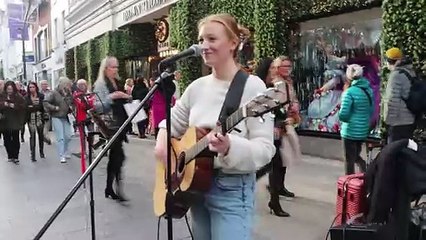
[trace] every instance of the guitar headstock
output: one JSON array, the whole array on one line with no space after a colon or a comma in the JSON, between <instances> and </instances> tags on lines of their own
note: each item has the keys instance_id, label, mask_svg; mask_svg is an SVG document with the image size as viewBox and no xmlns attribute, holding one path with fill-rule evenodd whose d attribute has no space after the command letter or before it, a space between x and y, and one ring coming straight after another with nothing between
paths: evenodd
<instances>
[{"instance_id":1,"label":"guitar headstock","mask_svg":"<svg viewBox=\"0 0 426 240\"><path fill-rule=\"evenodd\" d=\"M247 117L258 117L264 114L282 106L289 103L286 94L285 87L285 83L276 83L273 88L269 88L264 92L260 94L253 99L245 105Z\"/></svg>"}]
</instances>

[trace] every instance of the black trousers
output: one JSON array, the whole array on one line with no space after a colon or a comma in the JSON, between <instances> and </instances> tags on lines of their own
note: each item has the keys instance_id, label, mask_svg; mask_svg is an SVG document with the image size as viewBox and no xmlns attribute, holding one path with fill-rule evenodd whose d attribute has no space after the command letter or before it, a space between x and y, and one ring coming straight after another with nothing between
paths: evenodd
<instances>
[{"instance_id":1,"label":"black trousers","mask_svg":"<svg viewBox=\"0 0 426 240\"><path fill-rule=\"evenodd\" d=\"M388 144L402 139L408 139L413 137L413 134L415 129L415 125L413 124L409 125L391 126L388 127L388 137L387 142Z\"/></svg>"},{"instance_id":2,"label":"black trousers","mask_svg":"<svg viewBox=\"0 0 426 240\"><path fill-rule=\"evenodd\" d=\"M146 119L144 120L143 120L137 123L139 135L144 136L145 134L148 123L148 120Z\"/></svg>"},{"instance_id":3,"label":"black trousers","mask_svg":"<svg viewBox=\"0 0 426 240\"><path fill-rule=\"evenodd\" d=\"M31 157L34 158L35 156L36 140L36 136L37 134L39 145L39 151L40 155L44 155L44 125L36 126L32 124L28 124L29 131L30 135L30 145Z\"/></svg>"},{"instance_id":4,"label":"black trousers","mask_svg":"<svg viewBox=\"0 0 426 240\"><path fill-rule=\"evenodd\" d=\"M360 140L353 140L342 138L343 140L345 159L345 171L346 175L354 174L355 172L355 163L358 165L362 172L366 172L366 163L362 158L360 155L362 149L362 145L364 141Z\"/></svg>"},{"instance_id":5,"label":"black trousers","mask_svg":"<svg viewBox=\"0 0 426 240\"><path fill-rule=\"evenodd\" d=\"M19 158L20 144L19 134L20 130L5 130L3 133L4 140L4 144L7 152L8 158L9 159L17 159Z\"/></svg>"},{"instance_id":6,"label":"black trousers","mask_svg":"<svg viewBox=\"0 0 426 240\"><path fill-rule=\"evenodd\" d=\"M24 125L21 130L20 133L21 137L21 141L24 142L25 129L25 125Z\"/></svg>"},{"instance_id":7,"label":"black trousers","mask_svg":"<svg viewBox=\"0 0 426 240\"><path fill-rule=\"evenodd\" d=\"M271 161L271 170L269 174L269 183L270 187L271 201L279 201L279 191L283 189L284 187L284 183L286 171L286 167L283 167L281 156L279 149L281 145L281 140L276 140L275 139L274 144L277 150Z\"/></svg>"},{"instance_id":8,"label":"black trousers","mask_svg":"<svg viewBox=\"0 0 426 240\"><path fill-rule=\"evenodd\" d=\"M113 184L115 178L117 186L117 191L120 191L120 183L122 170L122 166L125 159L124 151L123 146L124 137L126 136L121 136L114 142L109 150L109 159L107 167L107 176L106 189L111 190L113 189Z\"/></svg>"}]
</instances>

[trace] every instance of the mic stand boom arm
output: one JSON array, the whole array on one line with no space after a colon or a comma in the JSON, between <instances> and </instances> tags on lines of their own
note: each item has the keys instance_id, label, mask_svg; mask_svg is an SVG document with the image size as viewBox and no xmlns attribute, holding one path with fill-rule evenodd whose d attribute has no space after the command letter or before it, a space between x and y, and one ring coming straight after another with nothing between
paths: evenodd
<instances>
[{"instance_id":1,"label":"mic stand boom arm","mask_svg":"<svg viewBox=\"0 0 426 240\"><path fill-rule=\"evenodd\" d=\"M153 86L134 112L132 113L118 130L111 138L89 166L84 173L79 179L67 195L62 203L58 207L42 228L35 237L34 240L40 240L44 234L70 201L77 191L100 162L105 154L111 147L118 137L127 127L128 125L135 117L145 104L151 97L160 85L167 85L162 83L165 81L171 81L172 74L165 73L161 77L155 81L155 85Z\"/></svg>"}]
</instances>

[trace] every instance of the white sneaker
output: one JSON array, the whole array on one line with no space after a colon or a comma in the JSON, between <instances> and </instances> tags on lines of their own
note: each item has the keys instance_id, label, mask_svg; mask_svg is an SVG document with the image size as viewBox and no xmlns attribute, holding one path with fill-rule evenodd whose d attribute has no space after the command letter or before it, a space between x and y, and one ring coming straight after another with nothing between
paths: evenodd
<instances>
[{"instance_id":1,"label":"white sneaker","mask_svg":"<svg viewBox=\"0 0 426 240\"><path fill-rule=\"evenodd\" d=\"M66 158L62 157L64 158L61 158L60 162L62 163L66 163L67 162Z\"/></svg>"}]
</instances>

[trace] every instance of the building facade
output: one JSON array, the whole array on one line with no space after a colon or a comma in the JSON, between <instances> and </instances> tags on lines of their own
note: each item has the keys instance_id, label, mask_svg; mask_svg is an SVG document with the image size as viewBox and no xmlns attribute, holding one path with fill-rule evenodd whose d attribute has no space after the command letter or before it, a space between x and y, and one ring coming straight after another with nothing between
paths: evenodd
<instances>
[{"instance_id":1,"label":"building facade","mask_svg":"<svg viewBox=\"0 0 426 240\"><path fill-rule=\"evenodd\" d=\"M52 37L51 14L51 0L43 0L39 2L34 10L33 14L36 20L32 27L32 36L33 44L35 51L34 78L34 81L48 80L50 86L52 87L53 85L52 79L53 75L53 70L52 72L54 61L52 58Z\"/></svg>"},{"instance_id":2,"label":"building facade","mask_svg":"<svg viewBox=\"0 0 426 240\"><path fill-rule=\"evenodd\" d=\"M65 53L67 49L64 32L67 24L65 17L67 14L69 9L68 5L68 1L58 0L51 0L51 8L50 19L52 36L52 49L51 58L52 80L52 85L56 86L58 78L65 75Z\"/></svg>"},{"instance_id":3,"label":"building facade","mask_svg":"<svg viewBox=\"0 0 426 240\"><path fill-rule=\"evenodd\" d=\"M0 78L17 81L16 80L24 82L32 79L32 66L34 62L34 54L31 41L27 35L31 35L31 28L30 28L22 34L22 29L25 25L26 30L31 23L28 17L25 22L26 13L28 8L32 9L28 4L28 2L22 3L22 1L15 1L1 0L0 5ZM23 53L25 51L26 76L24 76Z\"/></svg>"},{"instance_id":4,"label":"building facade","mask_svg":"<svg viewBox=\"0 0 426 240\"><path fill-rule=\"evenodd\" d=\"M150 77L155 70L156 64L161 58L174 53L167 43L169 29L164 29L170 25L166 24L170 6L178 0L144 0L140 1L130 0L114 0L110 1L104 0L99 1L93 0L68 0L69 11L66 17L67 25L65 29L65 41L68 49L66 55L66 75L71 78L84 78L92 82L96 78L100 62L106 55L114 55L119 59L120 67L119 73L122 78L143 76Z\"/></svg>"}]
</instances>

